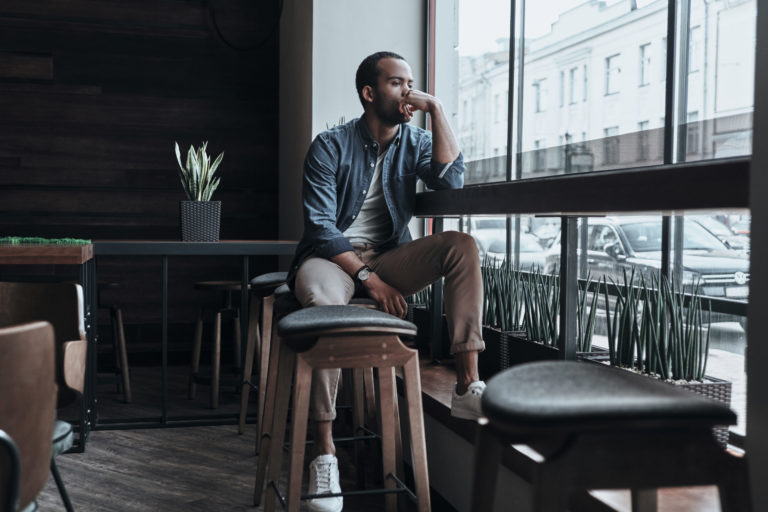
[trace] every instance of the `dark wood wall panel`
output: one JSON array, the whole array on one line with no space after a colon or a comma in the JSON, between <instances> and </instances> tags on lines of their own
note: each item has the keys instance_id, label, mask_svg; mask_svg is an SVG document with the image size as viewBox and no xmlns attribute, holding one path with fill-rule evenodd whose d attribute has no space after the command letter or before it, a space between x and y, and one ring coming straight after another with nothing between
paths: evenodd
<instances>
[{"instance_id":1,"label":"dark wood wall panel","mask_svg":"<svg viewBox=\"0 0 768 512\"><path fill-rule=\"evenodd\" d=\"M184 199L172 145L178 140L184 154L190 145L208 141L211 156L226 151L220 171L221 185L213 198L222 201L222 238L268 239L277 237L277 83L278 71L277 32L278 0L130 0L41 0L5 1L0 2L0 235L126 239L176 239L179 235L179 201ZM152 322L159 316L158 302L149 299L157 278L151 264L111 257L98 265L100 280L132 282L119 291L129 322ZM238 259L173 262L174 296L171 321L181 322L190 317L198 302L191 285L194 279L238 278ZM254 272L274 270L275 258L254 260ZM23 270L5 268L2 277L10 278Z\"/></svg>"}]
</instances>

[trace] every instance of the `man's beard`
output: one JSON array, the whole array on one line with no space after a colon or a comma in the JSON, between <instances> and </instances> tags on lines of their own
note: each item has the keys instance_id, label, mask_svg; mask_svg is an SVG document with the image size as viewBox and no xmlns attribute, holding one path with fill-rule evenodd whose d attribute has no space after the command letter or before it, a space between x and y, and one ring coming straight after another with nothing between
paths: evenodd
<instances>
[{"instance_id":1,"label":"man's beard","mask_svg":"<svg viewBox=\"0 0 768 512\"><path fill-rule=\"evenodd\" d=\"M399 109L400 106L399 101L394 100L386 103L380 102L374 103L375 111L378 117L384 122L391 126L406 123L408 119Z\"/></svg>"}]
</instances>

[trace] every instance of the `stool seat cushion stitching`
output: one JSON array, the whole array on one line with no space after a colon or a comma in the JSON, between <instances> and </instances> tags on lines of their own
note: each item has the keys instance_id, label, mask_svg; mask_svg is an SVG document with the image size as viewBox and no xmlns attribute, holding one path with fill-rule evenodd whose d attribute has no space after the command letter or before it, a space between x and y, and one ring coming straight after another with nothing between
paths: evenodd
<instances>
[{"instance_id":1,"label":"stool seat cushion stitching","mask_svg":"<svg viewBox=\"0 0 768 512\"><path fill-rule=\"evenodd\" d=\"M283 283L287 280L287 272L273 272L271 273L262 274L251 279L250 283L252 287L269 286L274 286L279 285Z\"/></svg>"},{"instance_id":2,"label":"stool seat cushion stitching","mask_svg":"<svg viewBox=\"0 0 768 512\"><path fill-rule=\"evenodd\" d=\"M281 319L278 324L278 333L281 337L300 336L307 333L329 329L366 327L408 330L416 332L416 326L412 323L381 311L353 306L344 305L340 306L315 306L301 309L290 314Z\"/></svg>"},{"instance_id":3,"label":"stool seat cushion stitching","mask_svg":"<svg viewBox=\"0 0 768 512\"><path fill-rule=\"evenodd\" d=\"M576 430L587 428L624 426L630 428L664 424L670 427L700 425L727 425L736 423L736 415L724 405L660 381L623 370L589 363L560 361L530 363L517 366L498 374L488 381L482 400L482 409L495 428L517 431L542 427L564 430Z\"/></svg>"}]
</instances>

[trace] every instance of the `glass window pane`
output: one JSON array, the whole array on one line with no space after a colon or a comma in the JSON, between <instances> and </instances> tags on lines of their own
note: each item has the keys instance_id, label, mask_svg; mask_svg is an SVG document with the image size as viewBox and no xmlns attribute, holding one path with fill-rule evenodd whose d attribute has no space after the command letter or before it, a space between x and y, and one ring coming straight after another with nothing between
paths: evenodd
<instances>
[{"instance_id":1,"label":"glass window pane","mask_svg":"<svg viewBox=\"0 0 768 512\"><path fill-rule=\"evenodd\" d=\"M458 87L454 87L445 93L457 96L456 104L462 106L457 111L456 134L468 168L464 178L466 184L506 180L507 137L509 82L509 56L510 2L506 0L458 0L458 26L454 28L458 35L458 43L454 57L457 61L455 65ZM438 61L437 66L449 66L447 62Z\"/></svg>"},{"instance_id":2,"label":"glass window pane","mask_svg":"<svg viewBox=\"0 0 768 512\"><path fill-rule=\"evenodd\" d=\"M678 161L688 161L746 155L751 154L752 138L752 118L754 91L755 36L756 0L746 0L727 2L713 2L702 0L691 0L687 55L687 73L679 78L686 81L686 86L681 90L686 93L681 100L686 107L680 115Z\"/></svg>"},{"instance_id":3,"label":"glass window pane","mask_svg":"<svg viewBox=\"0 0 768 512\"><path fill-rule=\"evenodd\" d=\"M660 164L663 160L663 128L665 84L658 72L664 68L662 62L667 13L666 2L586 2L575 0L555 2L525 2L525 41L522 140L522 178ZM561 84L553 91L548 82ZM551 104L560 105L560 108L546 108Z\"/></svg>"}]
</instances>

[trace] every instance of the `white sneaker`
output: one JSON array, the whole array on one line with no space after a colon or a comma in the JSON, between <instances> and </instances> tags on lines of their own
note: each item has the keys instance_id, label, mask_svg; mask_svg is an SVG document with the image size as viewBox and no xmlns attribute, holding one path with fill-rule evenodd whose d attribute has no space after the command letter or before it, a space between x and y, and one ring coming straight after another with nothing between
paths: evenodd
<instances>
[{"instance_id":1,"label":"white sneaker","mask_svg":"<svg viewBox=\"0 0 768 512\"><path fill-rule=\"evenodd\" d=\"M309 483L308 494L323 494L340 493L338 461L334 455L329 454L319 456L312 461L309 466ZM330 497L328 498L318 498L307 501L307 510L314 512L340 512L343 508L343 497Z\"/></svg>"},{"instance_id":2,"label":"white sneaker","mask_svg":"<svg viewBox=\"0 0 768 512\"><path fill-rule=\"evenodd\" d=\"M486 387L484 381L477 381L470 384L466 392L462 395L458 395L454 388L451 406L451 416L462 419L475 420L483 416L481 408L481 400L482 394Z\"/></svg>"}]
</instances>

